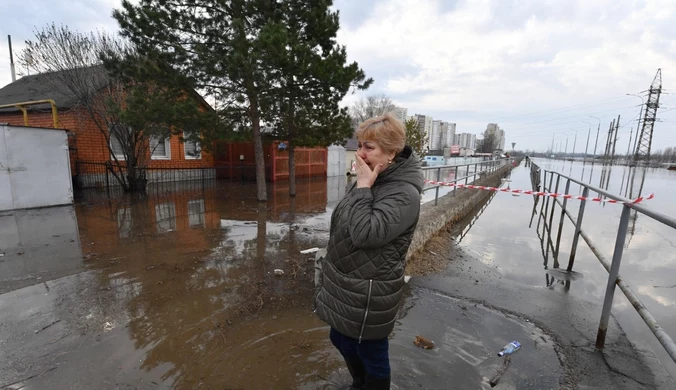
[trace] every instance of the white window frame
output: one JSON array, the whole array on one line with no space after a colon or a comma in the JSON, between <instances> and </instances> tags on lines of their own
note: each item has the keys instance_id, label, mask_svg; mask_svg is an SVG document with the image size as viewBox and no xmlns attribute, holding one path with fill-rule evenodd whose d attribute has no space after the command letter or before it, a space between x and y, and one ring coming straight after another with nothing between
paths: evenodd
<instances>
[{"instance_id":1,"label":"white window frame","mask_svg":"<svg viewBox=\"0 0 676 390\"><path fill-rule=\"evenodd\" d=\"M165 202L167 203L155 204L155 215L156 229L158 233L165 233L173 231L176 231L176 213L175 204L172 202Z\"/></svg>"},{"instance_id":2,"label":"white window frame","mask_svg":"<svg viewBox=\"0 0 676 390\"><path fill-rule=\"evenodd\" d=\"M151 160L171 160L171 148L170 137L166 137L163 141L165 145L165 155L163 156L157 156L153 155L153 153L155 149L153 146L153 142L158 141L159 141L159 137L151 137L150 140L149 147L150 145L150 150Z\"/></svg>"},{"instance_id":3,"label":"white window frame","mask_svg":"<svg viewBox=\"0 0 676 390\"><path fill-rule=\"evenodd\" d=\"M201 160L202 158L200 143L198 142L194 142L195 144L196 148L197 156L192 156L188 155L186 150L185 145L188 142L192 142L194 141L187 141L187 139L189 135L188 133L184 131L183 133L184 143L183 147L184 151L184 158L187 160Z\"/></svg>"},{"instance_id":4,"label":"white window frame","mask_svg":"<svg viewBox=\"0 0 676 390\"><path fill-rule=\"evenodd\" d=\"M206 226L205 215L205 204L204 199L198 199L196 200L191 200L187 202L188 215L189 225L190 228L202 228ZM198 212L193 212L196 205L198 209Z\"/></svg>"},{"instance_id":5,"label":"white window frame","mask_svg":"<svg viewBox=\"0 0 676 390\"><path fill-rule=\"evenodd\" d=\"M112 144L113 142L113 138L117 139L117 138L111 131L109 134L110 149L111 153L110 156L111 160L126 160L126 158L123 153L119 155L114 153L114 149Z\"/></svg>"}]
</instances>

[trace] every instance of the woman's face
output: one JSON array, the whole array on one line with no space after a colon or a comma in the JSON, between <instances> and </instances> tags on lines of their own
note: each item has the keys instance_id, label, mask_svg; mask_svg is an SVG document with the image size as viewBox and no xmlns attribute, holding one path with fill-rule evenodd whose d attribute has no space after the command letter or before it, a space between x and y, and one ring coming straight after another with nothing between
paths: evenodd
<instances>
[{"instance_id":1,"label":"woman's face","mask_svg":"<svg viewBox=\"0 0 676 390\"><path fill-rule=\"evenodd\" d=\"M387 168L389 164L389 161L393 160L395 156L394 152L387 153L379 146L376 141L359 141L358 146L357 153L366 163L372 170L379 164L382 164L383 170Z\"/></svg>"}]
</instances>

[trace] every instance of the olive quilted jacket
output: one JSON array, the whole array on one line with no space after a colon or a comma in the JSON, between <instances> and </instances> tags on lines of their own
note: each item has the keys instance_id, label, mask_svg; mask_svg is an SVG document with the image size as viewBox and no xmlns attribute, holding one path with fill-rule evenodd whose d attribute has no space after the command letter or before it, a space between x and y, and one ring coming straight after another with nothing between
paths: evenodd
<instances>
[{"instance_id":1,"label":"olive quilted jacket","mask_svg":"<svg viewBox=\"0 0 676 390\"><path fill-rule=\"evenodd\" d=\"M419 216L421 193L424 183L420 162L408 145L388 168L380 174L371 188L352 188L336 207L332 215L327 253L322 263L321 285L315 299L315 310L321 319L344 335L357 339L379 339L388 337L392 330L402 294L405 259Z\"/></svg>"}]
</instances>

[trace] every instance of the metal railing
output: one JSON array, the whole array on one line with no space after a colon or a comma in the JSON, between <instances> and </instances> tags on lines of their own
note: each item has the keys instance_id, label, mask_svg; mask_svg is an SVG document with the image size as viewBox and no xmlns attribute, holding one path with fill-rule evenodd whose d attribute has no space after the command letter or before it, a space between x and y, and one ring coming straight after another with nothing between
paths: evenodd
<instances>
[{"instance_id":1,"label":"metal railing","mask_svg":"<svg viewBox=\"0 0 676 390\"><path fill-rule=\"evenodd\" d=\"M475 181L478 176L492 173L513 161L510 157L466 164L451 165L429 166L422 168L425 176L425 180L436 181L434 182L456 183L464 181L466 185ZM436 184L427 186L423 190L424 193L430 190L435 190L434 206L438 205L439 189L443 186ZM442 171L446 176L442 179ZM459 174L464 176L458 178ZM451 172L453 175L451 179Z\"/></svg>"},{"instance_id":2,"label":"metal railing","mask_svg":"<svg viewBox=\"0 0 676 390\"><path fill-rule=\"evenodd\" d=\"M217 179L251 181L255 178L255 166L244 165L240 166L186 167L142 167L137 168L141 177L145 178L148 184L181 182L186 181L204 181ZM89 188L107 188L119 186L116 176L125 175L124 166L108 162L97 162L77 161L76 166L76 187L80 189Z\"/></svg>"},{"instance_id":3,"label":"metal railing","mask_svg":"<svg viewBox=\"0 0 676 390\"><path fill-rule=\"evenodd\" d=\"M572 182L582 187L582 197L587 198L590 191L596 192L599 197L603 197L621 202L622 210L612 257L610 262L599 250L582 228L586 201L581 199L576 220L566 208L568 199L564 196L562 201L557 197L546 197L547 208L544 213L545 223L550 199L559 204L561 208L561 217L558 229L556 247L552 249L556 265L558 260L564 215L568 217L575 226L575 230L566 272L571 272L574 264L579 238L582 238L609 274L601 317L596 340L596 347L600 349L604 347L615 290L615 286L618 286L675 363L676 361L676 345L672 339L664 330L624 279L619 275L619 271L630 219L630 211L633 210L668 226L676 230L676 219L662 213L647 208L640 204L635 204L630 200L607 191L559 173L542 169L533 163L531 167L531 177L533 181L533 187L542 187L542 191L550 193L555 180L554 193L558 193L560 185L565 181L565 189L562 194L569 195ZM555 207L552 205L551 215L553 216ZM550 236L552 218L550 216Z\"/></svg>"}]
</instances>

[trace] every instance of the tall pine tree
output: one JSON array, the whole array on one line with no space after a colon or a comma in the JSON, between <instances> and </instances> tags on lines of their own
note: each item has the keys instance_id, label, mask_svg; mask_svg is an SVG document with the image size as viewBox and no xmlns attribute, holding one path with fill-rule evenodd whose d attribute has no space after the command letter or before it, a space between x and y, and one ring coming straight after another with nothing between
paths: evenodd
<instances>
[{"instance_id":1,"label":"tall pine tree","mask_svg":"<svg viewBox=\"0 0 676 390\"><path fill-rule=\"evenodd\" d=\"M287 0L277 3L279 23L274 41L268 42L276 46L270 48L268 61L275 70L270 74L277 88L267 96L269 110L267 118L274 123L277 135L288 141L289 163L289 195L295 197L295 147L300 146L328 146L352 136L353 130L347 110L338 106L350 88L365 89L374 81L365 77L364 73L355 62L348 64L345 47L336 44L336 35L339 28L339 13L330 9L332 0Z\"/></svg>"},{"instance_id":2,"label":"tall pine tree","mask_svg":"<svg viewBox=\"0 0 676 390\"><path fill-rule=\"evenodd\" d=\"M158 59L183 75L182 81L189 80L194 88L214 98L222 121L231 127L252 130L256 165L257 197L259 201L267 201L264 156L261 129L262 114L266 109L267 96L273 88L271 75L274 71L266 59L270 54L266 51L276 47L274 43L279 32L277 2L268 0L141 0L136 4L124 0L121 9L113 11L113 16L120 24L122 35L126 37L142 51L157 53Z\"/></svg>"}]
</instances>

